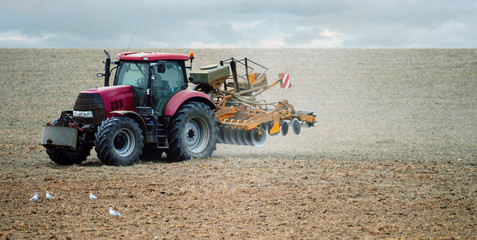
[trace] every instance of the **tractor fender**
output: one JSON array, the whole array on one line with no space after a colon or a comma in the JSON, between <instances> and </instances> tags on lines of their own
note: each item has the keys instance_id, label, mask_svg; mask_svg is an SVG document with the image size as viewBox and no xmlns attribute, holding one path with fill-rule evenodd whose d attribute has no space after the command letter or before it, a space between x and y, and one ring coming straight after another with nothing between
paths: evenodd
<instances>
[{"instance_id":1,"label":"tractor fender","mask_svg":"<svg viewBox=\"0 0 477 240\"><path fill-rule=\"evenodd\" d=\"M177 93L171 97L166 106L163 115L166 116L173 116L177 110L183 103L187 101L191 101L202 102L209 106L211 109L215 109L216 107L214 103L206 93L190 90L182 90Z\"/></svg>"},{"instance_id":2,"label":"tractor fender","mask_svg":"<svg viewBox=\"0 0 477 240\"><path fill-rule=\"evenodd\" d=\"M144 136L144 139L147 139L147 129L146 124L143 118L137 113L133 111L130 111L125 110L121 111L114 111L110 112L110 113L113 117L117 115L121 115L132 119L138 123L141 128L142 131Z\"/></svg>"}]
</instances>

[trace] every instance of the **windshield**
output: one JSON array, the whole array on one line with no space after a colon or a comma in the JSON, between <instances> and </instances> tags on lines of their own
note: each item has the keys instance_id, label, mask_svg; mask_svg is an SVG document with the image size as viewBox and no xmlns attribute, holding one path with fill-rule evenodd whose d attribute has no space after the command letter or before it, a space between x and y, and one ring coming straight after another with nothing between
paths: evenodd
<instances>
[{"instance_id":1,"label":"windshield","mask_svg":"<svg viewBox=\"0 0 477 240\"><path fill-rule=\"evenodd\" d=\"M141 89L147 89L147 79L149 67L149 63L133 62L122 62L119 66L115 76L114 85L129 85L137 87Z\"/></svg>"}]
</instances>

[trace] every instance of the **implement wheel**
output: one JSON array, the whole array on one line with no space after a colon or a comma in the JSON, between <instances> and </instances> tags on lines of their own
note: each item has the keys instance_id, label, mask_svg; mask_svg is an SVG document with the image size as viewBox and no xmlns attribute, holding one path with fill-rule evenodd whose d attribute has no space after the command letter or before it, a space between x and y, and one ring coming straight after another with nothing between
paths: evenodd
<instances>
[{"instance_id":1,"label":"implement wheel","mask_svg":"<svg viewBox=\"0 0 477 240\"><path fill-rule=\"evenodd\" d=\"M210 157L216 148L217 136L219 131L214 112L205 104L201 102L187 102L179 108L170 121L168 134L169 148L167 151L167 156L170 161L180 161L192 158L206 158Z\"/></svg>"},{"instance_id":2,"label":"implement wheel","mask_svg":"<svg viewBox=\"0 0 477 240\"><path fill-rule=\"evenodd\" d=\"M133 119L125 117L114 117L102 122L96 133L95 143L97 155L101 162L107 165L125 166L134 164L134 162L138 160L144 146L144 138L140 126Z\"/></svg>"}]
</instances>

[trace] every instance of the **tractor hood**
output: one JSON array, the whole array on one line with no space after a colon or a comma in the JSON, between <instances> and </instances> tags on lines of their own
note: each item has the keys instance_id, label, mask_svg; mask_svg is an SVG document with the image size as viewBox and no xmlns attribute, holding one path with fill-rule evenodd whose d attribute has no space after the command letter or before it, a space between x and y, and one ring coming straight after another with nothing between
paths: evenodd
<instances>
[{"instance_id":1,"label":"tractor hood","mask_svg":"<svg viewBox=\"0 0 477 240\"><path fill-rule=\"evenodd\" d=\"M82 117L78 117L78 120L84 123L97 124L106 119L112 117L111 111L126 110L134 111L135 107L134 96L132 86L112 86L108 87L100 87L87 90L80 92L77 99L74 107L74 111L93 111L93 118Z\"/></svg>"}]
</instances>

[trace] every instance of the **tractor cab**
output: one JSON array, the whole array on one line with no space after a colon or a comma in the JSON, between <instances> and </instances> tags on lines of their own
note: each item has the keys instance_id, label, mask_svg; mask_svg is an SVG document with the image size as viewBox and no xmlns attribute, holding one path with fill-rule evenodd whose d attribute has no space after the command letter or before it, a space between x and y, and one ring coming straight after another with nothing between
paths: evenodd
<instances>
[{"instance_id":1,"label":"tractor cab","mask_svg":"<svg viewBox=\"0 0 477 240\"><path fill-rule=\"evenodd\" d=\"M180 54L169 54L149 52L143 53L121 53L116 56L117 62L114 63L118 65L114 79L113 85L127 85L132 86L133 90L136 107L150 107L158 116L162 116L166 105L169 99L176 93L181 90L185 90L188 86L187 82L185 61L189 60L188 56Z\"/></svg>"}]
</instances>

